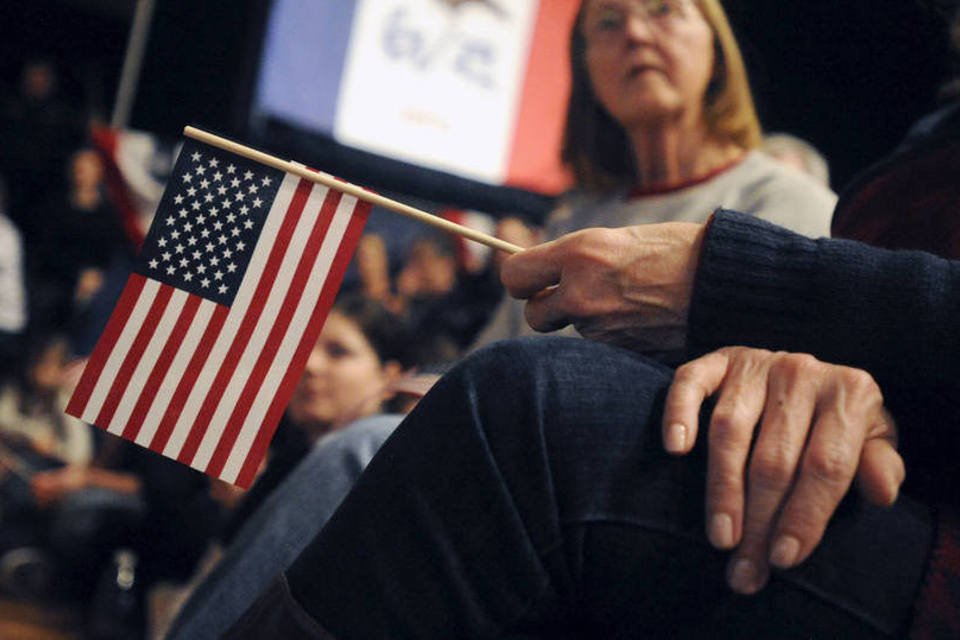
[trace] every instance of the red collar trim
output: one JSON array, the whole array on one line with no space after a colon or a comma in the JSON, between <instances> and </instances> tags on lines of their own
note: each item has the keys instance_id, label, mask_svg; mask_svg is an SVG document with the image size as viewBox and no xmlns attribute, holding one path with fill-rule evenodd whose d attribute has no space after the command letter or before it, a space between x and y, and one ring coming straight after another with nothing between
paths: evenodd
<instances>
[{"instance_id":1,"label":"red collar trim","mask_svg":"<svg viewBox=\"0 0 960 640\"><path fill-rule=\"evenodd\" d=\"M668 193L692 187L708 181L732 169L744 161L748 154L743 152L743 154L729 162L701 175L679 183L668 184L664 183L652 185L647 187L636 187L630 190L627 194L627 199L631 199Z\"/></svg>"}]
</instances>

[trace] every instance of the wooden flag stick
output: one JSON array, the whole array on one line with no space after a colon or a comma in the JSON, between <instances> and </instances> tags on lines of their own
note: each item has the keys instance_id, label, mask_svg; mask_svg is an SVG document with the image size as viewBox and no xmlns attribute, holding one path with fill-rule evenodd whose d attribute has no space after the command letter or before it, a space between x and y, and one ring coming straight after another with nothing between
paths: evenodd
<instances>
[{"instance_id":1,"label":"wooden flag stick","mask_svg":"<svg viewBox=\"0 0 960 640\"><path fill-rule=\"evenodd\" d=\"M275 168L346 193L375 205L420 221L443 230L511 254L521 252L523 248L489 235L369 191L363 188L336 178L329 174L313 170L301 165L281 159L188 125L183 131L186 136Z\"/></svg>"}]
</instances>

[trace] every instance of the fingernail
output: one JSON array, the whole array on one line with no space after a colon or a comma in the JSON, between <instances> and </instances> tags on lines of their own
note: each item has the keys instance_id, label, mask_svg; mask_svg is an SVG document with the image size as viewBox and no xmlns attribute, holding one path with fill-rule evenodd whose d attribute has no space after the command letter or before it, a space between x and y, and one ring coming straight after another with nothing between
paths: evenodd
<instances>
[{"instance_id":1,"label":"fingernail","mask_svg":"<svg viewBox=\"0 0 960 640\"><path fill-rule=\"evenodd\" d=\"M748 559L742 558L734 562L731 566L728 576L728 581L732 589L736 592L744 594L751 594L758 590L759 586L758 576L755 565Z\"/></svg>"},{"instance_id":2,"label":"fingernail","mask_svg":"<svg viewBox=\"0 0 960 640\"><path fill-rule=\"evenodd\" d=\"M711 542L716 548L727 549L734 545L732 519L728 514L722 513L714 515L711 519L708 532L708 536Z\"/></svg>"},{"instance_id":3,"label":"fingernail","mask_svg":"<svg viewBox=\"0 0 960 640\"><path fill-rule=\"evenodd\" d=\"M782 569L786 569L792 567L796 562L800 549L800 543L794 536L784 535L777 539L772 547L770 557L770 562L775 566Z\"/></svg>"},{"instance_id":4,"label":"fingernail","mask_svg":"<svg viewBox=\"0 0 960 640\"><path fill-rule=\"evenodd\" d=\"M681 453L684 451L686 438L686 429L685 425L678 423L673 423L666 429L665 446L666 450L671 453Z\"/></svg>"}]
</instances>

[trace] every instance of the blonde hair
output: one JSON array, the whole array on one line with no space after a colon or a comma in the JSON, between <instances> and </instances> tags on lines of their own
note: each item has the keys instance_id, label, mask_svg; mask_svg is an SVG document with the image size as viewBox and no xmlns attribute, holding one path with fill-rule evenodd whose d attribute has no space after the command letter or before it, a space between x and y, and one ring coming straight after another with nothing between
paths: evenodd
<instances>
[{"instance_id":1,"label":"blonde hair","mask_svg":"<svg viewBox=\"0 0 960 640\"><path fill-rule=\"evenodd\" d=\"M578 186L595 191L631 185L636 177L632 146L625 132L594 96L586 63L586 44L581 27L585 3L582 3L570 37L571 91L568 103L561 158L573 171ZM756 112L743 59L726 15L719 0L693 0L714 34L714 68L704 98L704 116L708 132L718 141L732 143L744 149L753 149L760 145L762 137L760 124Z\"/></svg>"}]
</instances>

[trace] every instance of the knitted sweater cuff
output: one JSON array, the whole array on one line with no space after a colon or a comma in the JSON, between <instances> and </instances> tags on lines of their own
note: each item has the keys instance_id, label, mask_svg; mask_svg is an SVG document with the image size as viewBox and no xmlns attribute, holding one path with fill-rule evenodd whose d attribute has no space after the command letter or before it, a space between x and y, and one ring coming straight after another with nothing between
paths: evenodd
<instances>
[{"instance_id":1,"label":"knitted sweater cuff","mask_svg":"<svg viewBox=\"0 0 960 640\"><path fill-rule=\"evenodd\" d=\"M813 241L751 217L722 209L715 212L708 224L690 308L688 344L694 356L722 346L739 345L785 349L787 344L800 342L814 322L814 286L816 267L816 245Z\"/></svg>"}]
</instances>

